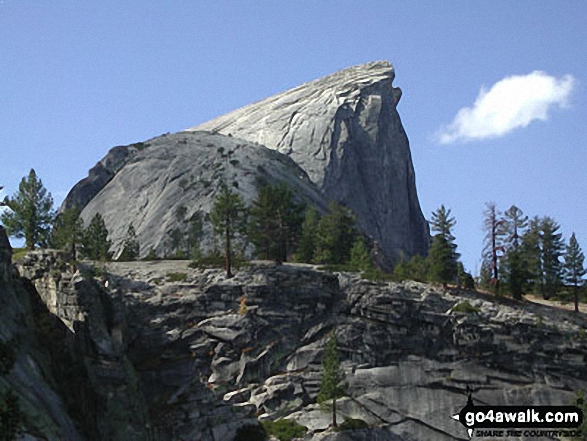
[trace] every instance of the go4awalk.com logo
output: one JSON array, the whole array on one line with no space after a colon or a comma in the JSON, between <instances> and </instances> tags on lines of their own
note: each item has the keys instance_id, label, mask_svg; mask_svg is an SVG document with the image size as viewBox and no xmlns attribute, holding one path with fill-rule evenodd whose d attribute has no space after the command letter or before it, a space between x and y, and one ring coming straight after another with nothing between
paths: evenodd
<instances>
[{"instance_id":1,"label":"go4awalk.com logo","mask_svg":"<svg viewBox=\"0 0 587 441\"><path fill-rule=\"evenodd\" d=\"M539 437L549 438L564 437L581 437L579 427L583 422L584 417L581 408L574 406L475 406L471 394L469 394L467 403L459 412L451 417L460 422L467 430L469 437L475 436L490 437Z\"/></svg>"}]
</instances>

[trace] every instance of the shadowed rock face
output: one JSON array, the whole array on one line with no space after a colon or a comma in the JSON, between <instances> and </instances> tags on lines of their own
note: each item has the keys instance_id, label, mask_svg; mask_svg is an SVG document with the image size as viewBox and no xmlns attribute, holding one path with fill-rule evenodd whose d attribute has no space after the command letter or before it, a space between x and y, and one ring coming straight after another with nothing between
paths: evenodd
<instances>
[{"instance_id":1,"label":"shadowed rock face","mask_svg":"<svg viewBox=\"0 0 587 441\"><path fill-rule=\"evenodd\" d=\"M304 169L312 180L323 192L327 199L334 199L347 205L356 213L360 226L379 243L387 258L397 259L402 251L407 256L426 253L429 243L429 230L420 208L416 191L415 178L408 141L396 108L401 96L401 89L393 87L394 69L388 62L374 62L344 70L255 103L188 130L210 130L259 143L289 156Z\"/></svg>"},{"instance_id":2,"label":"shadowed rock face","mask_svg":"<svg viewBox=\"0 0 587 441\"><path fill-rule=\"evenodd\" d=\"M118 146L111 149L105 157L101 160L89 171L88 176L77 183L70 191L61 208L69 209L77 205L81 210L101 191L124 165L138 153L144 144L139 143L127 146Z\"/></svg>"}]
</instances>

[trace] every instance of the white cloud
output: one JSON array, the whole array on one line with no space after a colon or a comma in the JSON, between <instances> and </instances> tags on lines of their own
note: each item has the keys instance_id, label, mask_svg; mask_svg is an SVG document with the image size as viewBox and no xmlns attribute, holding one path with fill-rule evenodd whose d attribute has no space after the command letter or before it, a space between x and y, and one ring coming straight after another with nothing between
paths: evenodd
<instances>
[{"instance_id":1,"label":"white cloud","mask_svg":"<svg viewBox=\"0 0 587 441\"><path fill-rule=\"evenodd\" d=\"M441 128L435 135L436 140L443 144L448 144L458 141L466 141L499 137L517 128L528 126L534 120L547 121L549 111L554 107L564 108L568 106L569 97L575 86L576 80L572 75L566 75L558 79L541 71L535 71L527 75L509 76L495 83L488 91L483 86L472 107L465 107L459 110L451 123Z\"/></svg>"}]
</instances>

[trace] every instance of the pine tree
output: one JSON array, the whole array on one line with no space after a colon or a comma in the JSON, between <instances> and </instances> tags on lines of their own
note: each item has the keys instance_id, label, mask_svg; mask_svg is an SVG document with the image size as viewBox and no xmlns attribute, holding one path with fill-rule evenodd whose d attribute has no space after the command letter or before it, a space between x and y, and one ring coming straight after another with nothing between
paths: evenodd
<instances>
[{"instance_id":1,"label":"pine tree","mask_svg":"<svg viewBox=\"0 0 587 441\"><path fill-rule=\"evenodd\" d=\"M408 261L404 260L402 255L394 267L393 274L394 279L402 281L403 280L412 280L420 282L426 282L428 279L428 272L429 270L428 265L429 261L420 255L416 254Z\"/></svg>"},{"instance_id":2,"label":"pine tree","mask_svg":"<svg viewBox=\"0 0 587 441\"><path fill-rule=\"evenodd\" d=\"M488 268L485 262L482 262L481 265L480 273L478 279L478 285L486 289L487 289L491 288L491 284L492 274L490 268Z\"/></svg>"},{"instance_id":3,"label":"pine tree","mask_svg":"<svg viewBox=\"0 0 587 441\"><path fill-rule=\"evenodd\" d=\"M70 259L73 261L77 260L78 249L83 240L83 221L80 216L80 209L76 205L65 210L57 215L54 221L51 235L50 244L53 248L62 249L69 248Z\"/></svg>"},{"instance_id":4,"label":"pine tree","mask_svg":"<svg viewBox=\"0 0 587 441\"><path fill-rule=\"evenodd\" d=\"M332 411L333 427L337 427L336 414L336 400L341 397L346 393L343 383L344 376L340 366L339 354L336 336L336 332L332 331L330 335L324 351L322 363L322 379L319 393L317 397L318 403L324 403L325 401L332 400Z\"/></svg>"},{"instance_id":5,"label":"pine tree","mask_svg":"<svg viewBox=\"0 0 587 441\"><path fill-rule=\"evenodd\" d=\"M542 290L542 275L543 271L542 267L541 232L541 219L536 216L528 222L528 227L522 236L519 249L521 262L523 263L523 292L529 292L540 293Z\"/></svg>"},{"instance_id":6,"label":"pine tree","mask_svg":"<svg viewBox=\"0 0 587 441\"><path fill-rule=\"evenodd\" d=\"M90 222L90 223L82 235L83 255L87 258L98 261L110 260L111 256L109 250L111 246L111 241L107 239L109 234L104 221L100 213L96 213Z\"/></svg>"},{"instance_id":7,"label":"pine tree","mask_svg":"<svg viewBox=\"0 0 587 441\"><path fill-rule=\"evenodd\" d=\"M519 246L524 230L528 227L528 216L524 216L523 211L513 204L509 209L505 211L504 216L505 224L504 222L505 241L510 247L516 248Z\"/></svg>"},{"instance_id":8,"label":"pine tree","mask_svg":"<svg viewBox=\"0 0 587 441\"><path fill-rule=\"evenodd\" d=\"M409 269L410 279L416 281L420 282L424 282L427 280L428 268L428 264L426 260L423 256L417 254L412 257L408 263Z\"/></svg>"},{"instance_id":9,"label":"pine tree","mask_svg":"<svg viewBox=\"0 0 587 441\"><path fill-rule=\"evenodd\" d=\"M579 303L578 292L579 288L583 283L583 277L587 272L584 266L584 255L579 245L574 232L573 232L568 245L566 248L566 252L564 258L564 277L565 283L574 286L574 294L575 312L579 312Z\"/></svg>"},{"instance_id":10,"label":"pine tree","mask_svg":"<svg viewBox=\"0 0 587 441\"><path fill-rule=\"evenodd\" d=\"M317 228L320 218L320 216L314 207L311 207L306 210L305 217L301 228L301 232L298 245L295 256L295 262L311 263L314 258L314 253L316 245L316 234Z\"/></svg>"},{"instance_id":11,"label":"pine tree","mask_svg":"<svg viewBox=\"0 0 587 441\"><path fill-rule=\"evenodd\" d=\"M496 294L499 290L499 260L504 251L503 242L503 238L505 234L504 221L500 216L500 212L498 211L495 203L491 202L486 204L486 209L484 212L484 230L486 233L484 239L485 243L483 253L483 259L492 274L490 285L492 285Z\"/></svg>"},{"instance_id":12,"label":"pine tree","mask_svg":"<svg viewBox=\"0 0 587 441\"><path fill-rule=\"evenodd\" d=\"M175 224L173 228L168 231L166 245L167 252L171 257L180 259L187 258L195 259L199 257L200 253L200 243L203 232L203 222L201 213L196 212L186 219L187 209L184 205L177 207L175 214Z\"/></svg>"},{"instance_id":13,"label":"pine tree","mask_svg":"<svg viewBox=\"0 0 587 441\"><path fill-rule=\"evenodd\" d=\"M454 242L455 238L451 230L456 224L455 218L451 216L451 210L442 205L439 209L432 213L432 219L430 223L432 231L438 232L433 238L427 259L428 269L428 280L435 282L442 283L445 288L447 283L455 281L458 274L458 270L457 263L460 256L456 251L457 246Z\"/></svg>"},{"instance_id":14,"label":"pine tree","mask_svg":"<svg viewBox=\"0 0 587 441\"><path fill-rule=\"evenodd\" d=\"M562 262L560 261L564 248L564 243L562 238L562 234L558 232L560 227L551 217L546 217L542 220L541 227L542 236L541 239L541 252L543 276L542 275L543 287L542 293L545 300L556 294L562 283Z\"/></svg>"},{"instance_id":15,"label":"pine tree","mask_svg":"<svg viewBox=\"0 0 587 441\"><path fill-rule=\"evenodd\" d=\"M203 223L202 216L200 212L195 212L189 219L187 223L187 256L191 259L197 259L200 255L200 244L203 234Z\"/></svg>"},{"instance_id":16,"label":"pine tree","mask_svg":"<svg viewBox=\"0 0 587 441\"><path fill-rule=\"evenodd\" d=\"M462 262L458 262L457 267L457 274L458 282L459 286L463 287L469 290L475 290L475 283L473 278L471 274L466 271Z\"/></svg>"},{"instance_id":17,"label":"pine tree","mask_svg":"<svg viewBox=\"0 0 587 441\"><path fill-rule=\"evenodd\" d=\"M446 289L447 283L455 281L458 274L457 261L454 250L450 242L448 242L444 235L439 233L433 237L432 242L427 259L428 261L428 280L432 282L441 283Z\"/></svg>"},{"instance_id":18,"label":"pine tree","mask_svg":"<svg viewBox=\"0 0 587 441\"><path fill-rule=\"evenodd\" d=\"M521 301L524 290L524 284L527 276L527 272L524 268L522 257L522 251L520 247L509 249L503 259L503 276L506 283L513 298Z\"/></svg>"},{"instance_id":19,"label":"pine tree","mask_svg":"<svg viewBox=\"0 0 587 441\"><path fill-rule=\"evenodd\" d=\"M26 247L31 250L38 246L45 247L50 239L51 225L54 219L53 200L51 196L47 191L33 169L31 169L28 176L22 179L19 185L19 189L12 199L5 197L3 204L11 210L0 213L0 220L4 225L9 235L25 239Z\"/></svg>"},{"instance_id":20,"label":"pine tree","mask_svg":"<svg viewBox=\"0 0 587 441\"><path fill-rule=\"evenodd\" d=\"M374 268L372 257L365 243L365 239L361 235L357 235L352 247L350 253L349 265L353 270L364 271Z\"/></svg>"},{"instance_id":21,"label":"pine tree","mask_svg":"<svg viewBox=\"0 0 587 441\"><path fill-rule=\"evenodd\" d=\"M248 237L255 247L258 255L267 260L286 261L290 250L295 244L301 228L303 217L303 205L296 203L293 197L293 193L287 185L281 183L275 186L265 185L259 186L257 198L253 201L250 211L250 220L248 228Z\"/></svg>"},{"instance_id":22,"label":"pine tree","mask_svg":"<svg viewBox=\"0 0 587 441\"><path fill-rule=\"evenodd\" d=\"M233 278L231 270L231 254L232 252L231 243L237 235L242 235L246 228L246 220L247 212L243 200L237 193L233 192L225 185L223 185L215 200L210 216L215 234L220 234L223 238L225 253L225 260L226 278Z\"/></svg>"},{"instance_id":23,"label":"pine tree","mask_svg":"<svg viewBox=\"0 0 587 441\"><path fill-rule=\"evenodd\" d=\"M455 237L452 234L451 230L456 224L455 218L451 216L451 210L446 208L444 205L441 205L438 210L432 213L432 218L430 222L431 230L440 234L449 242L455 241Z\"/></svg>"},{"instance_id":24,"label":"pine tree","mask_svg":"<svg viewBox=\"0 0 587 441\"><path fill-rule=\"evenodd\" d=\"M523 247L521 247L522 240L525 230L528 226L528 216L524 216L523 212L513 204L504 214L504 245L505 253L502 259L502 276L508 287L511 294L514 299L521 300L525 284L525 282L528 277L528 272L523 264Z\"/></svg>"},{"instance_id":25,"label":"pine tree","mask_svg":"<svg viewBox=\"0 0 587 441\"><path fill-rule=\"evenodd\" d=\"M343 264L349 261L350 253L356 234L355 215L348 209L335 202L329 202L329 213L322 217L318 223L316 235L316 246L314 254L314 262L325 264Z\"/></svg>"},{"instance_id":26,"label":"pine tree","mask_svg":"<svg viewBox=\"0 0 587 441\"><path fill-rule=\"evenodd\" d=\"M120 261L132 261L137 260L140 254L140 245L138 241L135 229L131 222L127 230L126 236L123 243L122 251L118 259Z\"/></svg>"},{"instance_id":27,"label":"pine tree","mask_svg":"<svg viewBox=\"0 0 587 441\"><path fill-rule=\"evenodd\" d=\"M395 265L393 269L393 278L398 281L411 280L411 271L409 263L404 260L400 258Z\"/></svg>"}]
</instances>

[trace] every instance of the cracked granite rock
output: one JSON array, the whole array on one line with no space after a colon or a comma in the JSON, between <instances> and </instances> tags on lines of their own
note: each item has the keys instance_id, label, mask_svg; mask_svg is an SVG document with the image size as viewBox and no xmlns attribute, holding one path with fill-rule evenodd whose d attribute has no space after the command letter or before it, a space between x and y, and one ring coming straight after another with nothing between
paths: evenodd
<instances>
[{"instance_id":1,"label":"cracked granite rock","mask_svg":"<svg viewBox=\"0 0 587 441\"><path fill-rule=\"evenodd\" d=\"M329 200L336 200L349 206L356 214L360 226L377 241L388 260L395 260L402 254L409 256L426 253L429 243L429 229L419 206L409 143L397 110L403 91L392 85L395 75L394 67L384 60L352 67L297 87L234 111L188 130L210 130L255 142L276 150L290 157L304 169Z\"/></svg>"},{"instance_id":2,"label":"cracked granite rock","mask_svg":"<svg viewBox=\"0 0 587 441\"><path fill-rule=\"evenodd\" d=\"M258 178L272 184L283 182L292 188L298 200L324 211L327 203L303 170L291 159L274 151L236 138L204 132L163 135L138 145L127 146L125 155L122 147L115 148L90 172L90 176L76 185L70 192L64 203L65 208L77 204L83 209L81 216L87 226L94 215L100 212L108 229L115 257L121 252L123 242L129 225L133 223L141 248L140 253L143 258L152 248L160 257L172 252L168 244L170 231L177 227L179 207L185 207L184 221L198 212L205 217L211 210L216 194L224 183L237 192L249 203L256 197ZM202 247L205 251L213 246L213 242L210 222L205 221Z\"/></svg>"},{"instance_id":3,"label":"cracked granite rock","mask_svg":"<svg viewBox=\"0 0 587 441\"><path fill-rule=\"evenodd\" d=\"M393 86L394 68L387 62L374 62L343 70L250 105L180 133L162 136L143 142L113 148L69 193L62 208L67 208L76 204L83 209L82 216L86 224L97 211L101 213L111 234L114 252L118 252L129 224L133 223L142 247L141 256L146 255L151 248L163 253L168 232L175 226L174 212L181 205L188 207L188 217L195 211L209 212L216 191L222 180L234 187L248 202L256 196L255 181L259 176L287 183L299 197L323 210L329 200L339 201L352 209L362 230L376 242L379 264L389 268L395 259L426 253L429 245L429 228L419 205L409 143L397 110L402 90Z\"/></svg>"}]
</instances>

